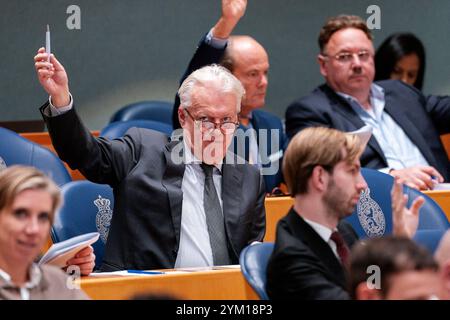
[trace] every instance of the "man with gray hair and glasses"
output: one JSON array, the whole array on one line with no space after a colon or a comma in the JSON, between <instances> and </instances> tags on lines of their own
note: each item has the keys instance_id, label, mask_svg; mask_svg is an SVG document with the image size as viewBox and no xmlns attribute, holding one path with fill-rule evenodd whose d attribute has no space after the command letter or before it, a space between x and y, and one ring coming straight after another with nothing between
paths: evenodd
<instances>
[{"instance_id":1,"label":"man with gray hair and glasses","mask_svg":"<svg viewBox=\"0 0 450 320\"><path fill-rule=\"evenodd\" d=\"M74 169L78 169L91 181L110 185L114 190L115 202L113 215L101 271L131 269L149 269L237 264L240 251L250 243L262 240L265 232L264 183L258 169L248 164L236 164L236 157L224 157L237 125L239 109L244 90L239 81L225 68L215 65L202 68L194 72L184 81L179 90L181 105L178 116L182 127L181 139L170 139L164 134L146 129L132 128L122 138L111 140L93 137L83 125L75 111L73 99L69 92L67 73L52 53L48 63L48 55L42 47L35 57L35 66L40 83L51 98L40 108L58 155Z\"/></svg>"}]
</instances>

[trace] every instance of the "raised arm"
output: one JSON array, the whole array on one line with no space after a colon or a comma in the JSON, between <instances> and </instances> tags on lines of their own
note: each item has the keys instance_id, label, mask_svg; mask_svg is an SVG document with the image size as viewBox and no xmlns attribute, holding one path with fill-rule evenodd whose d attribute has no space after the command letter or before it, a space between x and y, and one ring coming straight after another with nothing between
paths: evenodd
<instances>
[{"instance_id":1,"label":"raised arm","mask_svg":"<svg viewBox=\"0 0 450 320\"><path fill-rule=\"evenodd\" d=\"M58 108L69 105L70 101L68 78L67 74L63 66L52 53L50 57L50 62L48 62L48 54L46 53L44 48L40 48L34 58L35 63L35 67L39 81L44 90L51 96L53 105Z\"/></svg>"},{"instance_id":2,"label":"raised arm","mask_svg":"<svg viewBox=\"0 0 450 320\"><path fill-rule=\"evenodd\" d=\"M227 39L231 34L237 24L242 17L245 13L246 8L247 4L247 0L222 0L222 14L212 30L213 36L220 39Z\"/></svg>"},{"instance_id":3,"label":"raised arm","mask_svg":"<svg viewBox=\"0 0 450 320\"><path fill-rule=\"evenodd\" d=\"M246 11L247 0L222 0L222 15L211 30L212 41L207 41L206 37L203 37L199 44L197 49L190 61L186 70L180 80L180 84L194 71L204 66L211 64L218 64L224 55L226 47L226 43L218 46L212 44L214 39L223 41L228 39L235 27ZM177 129L181 127L178 119L178 110L180 103L178 95L177 93L176 95L173 108L172 120L174 129Z\"/></svg>"},{"instance_id":4,"label":"raised arm","mask_svg":"<svg viewBox=\"0 0 450 320\"><path fill-rule=\"evenodd\" d=\"M52 55L49 63L47 62L48 56L44 48L40 48L34 58L38 80L45 91L50 95L50 99L41 108L41 112L46 123L54 147L61 159L69 164L72 169L79 169L87 179L97 183L106 183L112 186L120 182L135 165L140 151L141 139L138 129L133 130L121 140L109 140L101 138L95 138L83 124L73 108L74 103L70 98L67 74L62 64Z\"/></svg>"}]
</instances>

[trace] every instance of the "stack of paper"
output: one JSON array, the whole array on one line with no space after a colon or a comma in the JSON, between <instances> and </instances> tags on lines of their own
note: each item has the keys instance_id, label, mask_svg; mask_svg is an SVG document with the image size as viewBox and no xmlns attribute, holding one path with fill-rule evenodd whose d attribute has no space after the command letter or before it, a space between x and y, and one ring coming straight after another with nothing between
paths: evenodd
<instances>
[{"instance_id":1,"label":"stack of paper","mask_svg":"<svg viewBox=\"0 0 450 320\"><path fill-rule=\"evenodd\" d=\"M74 237L58 243L53 244L39 262L39 265L44 264L50 264L62 268L66 266L67 261L73 258L78 252L87 247L98 240L100 234L98 232L94 232Z\"/></svg>"}]
</instances>

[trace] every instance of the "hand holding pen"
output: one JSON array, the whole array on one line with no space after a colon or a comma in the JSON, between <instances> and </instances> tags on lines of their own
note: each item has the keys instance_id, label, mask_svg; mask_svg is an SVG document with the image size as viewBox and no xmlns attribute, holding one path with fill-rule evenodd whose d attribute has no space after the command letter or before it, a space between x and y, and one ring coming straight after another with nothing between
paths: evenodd
<instances>
[{"instance_id":1,"label":"hand holding pen","mask_svg":"<svg viewBox=\"0 0 450 320\"><path fill-rule=\"evenodd\" d=\"M46 43L47 51L45 48L41 47L34 58L35 66L39 81L44 90L51 96L52 102L55 107L62 107L68 105L70 102L68 79L67 74L62 64L58 61L54 55L49 53L50 49L50 35L48 35L48 44L46 35Z\"/></svg>"}]
</instances>

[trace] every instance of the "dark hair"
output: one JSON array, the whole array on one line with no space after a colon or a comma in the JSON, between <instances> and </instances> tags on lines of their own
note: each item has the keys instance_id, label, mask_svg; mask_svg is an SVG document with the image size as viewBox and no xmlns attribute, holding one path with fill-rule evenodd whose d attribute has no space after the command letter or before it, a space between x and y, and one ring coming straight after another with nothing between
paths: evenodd
<instances>
[{"instance_id":1,"label":"dark hair","mask_svg":"<svg viewBox=\"0 0 450 320\"><path fill-rule=\"evenodd\" d=\"M418 75L414 86L420 90L422 90L424 78L426 59L425 49L421 41L412 33L395 33L390 36L381 44L376 52L375 59L375 66L376 70L375 81L389 79L392 72L397 62L403 57L414 53L418 56L420 65Z\"/></svg>"},{"instance_id":2,"label":"dark hair","mask_svg":"<svg viewBox=\"0 0 450 320\"><path fill-rule=\"evenodd\" d=\"M329 18L321 29L319 35L318 42L321 53L324 53L324 49L327 44L334 33L343 29L352 28L359 29L365 33L369 40L373 40L371 32L366 23L363 19L358 16L350 15L340 15L338 16Z\"/></svg>"},{"instance_id":3,"label":"dark hair","mask_svg":"<svg viewBox=\"0 0 450 320\"><path fill-rule=\"evenodd\" d=\"M379 266L381 273L381 286L380 291L384 296L389 292L390 284L390 278L395 275L407 271L420 271L427 270L438 271L438 265L429 251L425 248L420 246L411 240L412 239L390 236L379 238L373 238L359 243L352 248L350 267L349 291L352 298L356 299L356 290L359 284L366 281L371 274L368 274L368 267L372 265Z\"/></svg>"}]
</instances>

